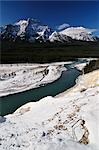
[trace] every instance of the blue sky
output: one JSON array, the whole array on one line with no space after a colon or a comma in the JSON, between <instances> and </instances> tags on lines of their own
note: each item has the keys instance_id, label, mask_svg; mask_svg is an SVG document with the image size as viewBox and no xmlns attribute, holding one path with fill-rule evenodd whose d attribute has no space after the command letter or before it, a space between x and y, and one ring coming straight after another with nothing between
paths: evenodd
<instances>
[{"instance_id":1,"label":"blue sky","mask_svg":"<svg viewBox=\"0 0 99 150\"><path fill-rule=\"evenodd\" d=\"M98 29L99 27L99 1L1 1L1 18L0 25L8 24L9 23L14 23L20 19L35 18L41 21L42 23L47 24L51 27L54 27L64 23L70 24L72 26L85 26L83 27ZM99 33L98 31L97 33Z\"/></svg>"}]
</instances>

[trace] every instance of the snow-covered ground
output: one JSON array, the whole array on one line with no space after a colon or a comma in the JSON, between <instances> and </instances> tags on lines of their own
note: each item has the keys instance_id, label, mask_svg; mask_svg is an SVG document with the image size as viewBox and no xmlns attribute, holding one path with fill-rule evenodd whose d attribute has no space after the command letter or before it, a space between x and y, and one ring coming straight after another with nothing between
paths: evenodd
<instances>
[{"instance_id":1,"label":"snow-covered ground","mask_svg":"<svg viewBox=\"0 0 99 150\"><path fill-rule=\"evenodd\" d=\"M99 70L97 70L80 77L76 86L66 93L64 93L57 97L53 97L49 96L44 98L37 102L31 102L25 105L20 108L13 114L5 116L0 118L0 149L3 150L99 150L99 113Z\"/></svg>"},{"instance_id":2,"label":"snow-covered ground","mask_svg":"<svg viewBox=\"0 0 99 150\"><path fill-rule=\"evenodd\" d=\"M47 64L12 64L0 64L0 96L5 96L11 94L12 94L24 91L31 89L36 88L43 85L44 84L50 83L56 80L61 76L62 72L63 71L67 69L64 66L64 64L69 64L71 68L72 68L76 67L77 69L82 70L86 65L86 64L90 62L90 59L84 58L83 59L79 58L77 62L73 61L65 62L59 62ZM96 59L98 58L93 58ZM91 60L93 60L92 58Z\"/></svg>"},{"instance_id":3,"label":"snow-covered ground","mask_svg":"<svg viewBox=\"0 0 99 150\"><path fill-rule=\"evenodd\" d=\"M0 66L0 96L2 96L6 95L20 92L31 89L36 88L44 84L50 83L56 80L61 76L62 72L63 71L67 69L64 67L64 63L54 63L52 64L12 64L14 65L9 64L4 65L4 64Z\"/></svg>"}]
</instances>

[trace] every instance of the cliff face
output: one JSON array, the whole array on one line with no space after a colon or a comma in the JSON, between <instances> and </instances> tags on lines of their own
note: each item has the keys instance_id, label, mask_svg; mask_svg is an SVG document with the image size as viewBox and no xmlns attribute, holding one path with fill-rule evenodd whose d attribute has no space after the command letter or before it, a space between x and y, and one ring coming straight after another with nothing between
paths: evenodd
<instances>
[{"instance_id":1,"label":"cliff face","mask_svg":"<svg viewBox=\"0 0 99 150\"><path fill-rule=\"evenodd\" d=\"M98 150L99 146L99 133L98 129L99 121L99 69L88 74L84 75L80 77L76 86L69 91L60 95L60 96L54 98L50 96L44 98L37 102L31 102L25 105L20 108L13 114L5 116L0 118L0 146L2 150L7 150L11 149L16 150L22 149L23 150L29 149L27 150L57 150L84 150Z\"/></svg>"}]
</instances>

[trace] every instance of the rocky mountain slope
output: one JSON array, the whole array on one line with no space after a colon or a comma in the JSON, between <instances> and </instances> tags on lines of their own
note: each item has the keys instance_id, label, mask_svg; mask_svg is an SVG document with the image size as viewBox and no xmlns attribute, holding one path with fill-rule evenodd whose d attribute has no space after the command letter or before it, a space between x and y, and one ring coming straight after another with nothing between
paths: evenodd
<instances>
[{"instance_id":1,"label":"rocky mountain slope","mask_svg":"<svg viewBox=\"0 0 99 150\"><path fill-rule=\"evenodd\" d=\"M21 40L25 40L24 39L32 42L36 40L37 39L47 40L49 36L52 32L50 28L46 25L42 25L42 23L34 19L30 19L30 18L26 20L21 20L12 25L12 24L7 25L1 28L1 38L4 39L10 39L8 38L15 40L17 40L19 37Z\"/></svg>"},{"instance_id":2,"label":"rocky mountain slope","mask_svg":"<svg viewBox=\"0 0 99 150\"><path fill-rule=\"evenodd\" d=\"M0 28L0 38L2 39L6 39L11 41L15 41L21 39L19 40L24 40L32 42L38 41L41 42L48 42L46 41L53 42L57 42L55 41L62 42L68 42L72 40L92 41L96 41L96 39L90 29L90 33L89 30L89 29L82 27L69 27L69 26L60 31L56 31L53 29L52 29L47 25L42 24L41 22L35 19L30 19L30 18L26 20L21 20L17 22L14 24L9 24L5 26L1 27Z\"/></svg>"}]
</instances>

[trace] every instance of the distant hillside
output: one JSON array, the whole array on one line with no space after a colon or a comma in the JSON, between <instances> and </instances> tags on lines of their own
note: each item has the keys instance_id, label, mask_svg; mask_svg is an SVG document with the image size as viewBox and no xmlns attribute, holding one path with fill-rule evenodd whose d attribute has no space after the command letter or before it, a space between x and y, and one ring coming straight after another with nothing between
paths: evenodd
<instances>
[{"instance_id":1,"label":"distant hillside","mask_svg":"<svg viewBox=\"0 0 99 150\"><path fill-rule=\"evenodd\" d=\"M3 40L1 42L1 63L27 63L25 62L32 63L36 62L43 63L47 62L64 61L71 60L75 59L79 57L99 57L99 42L85 42L73 40L72 43L62 43L58 42L50 43L51 42L41 43L38 42L32 43L24 41L20 41L20 40L15 42L11 41Z\"/></svg>"}]
</instances>

